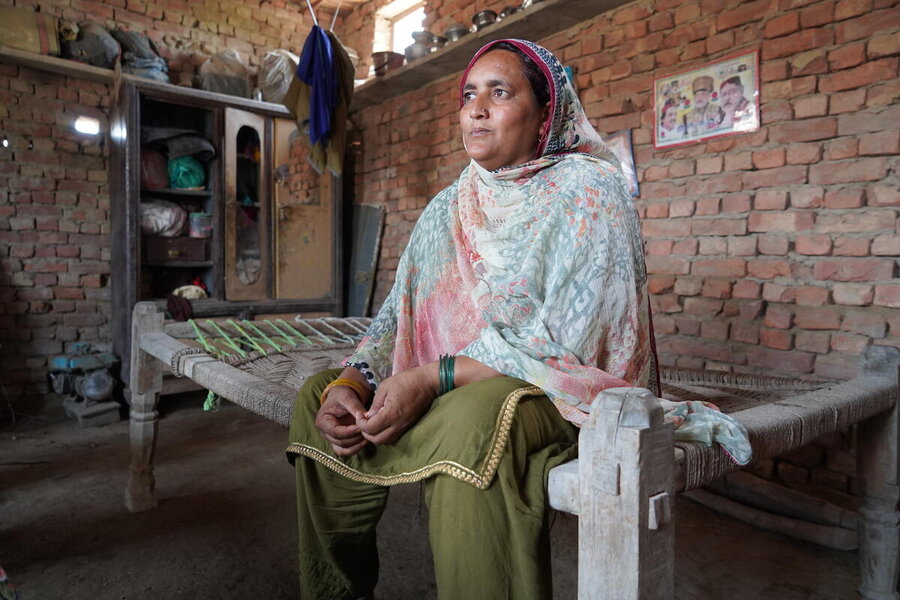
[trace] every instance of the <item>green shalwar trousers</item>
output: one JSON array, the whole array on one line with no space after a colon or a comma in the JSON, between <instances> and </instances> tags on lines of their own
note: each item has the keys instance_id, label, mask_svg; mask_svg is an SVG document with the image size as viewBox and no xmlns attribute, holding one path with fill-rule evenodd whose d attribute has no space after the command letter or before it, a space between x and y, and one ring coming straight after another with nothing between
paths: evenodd
<instances>
[{"instance_id":1,"label":"green shalwar trousers","mask_svg":"<svg viewBox=\"0 0 900 600\"><path fill-rule=\"evenodd\" d=\"M287 452L296 469L299 537L300 592L302 600L339 600L372 597L379 576L375 528L386 506L389 485L423 480L438 593L440 600L544 600L552 597L549 545L549 511L546 488L549 469L576 457L577 428L563 419L550 400L537 388L515 378L497 377L458 388L436 399L424 417L393 445L369 446L353 457L337 458L314 425L321 392L341 371L332 369L310 378L298 395Z\"/></svg>"}]
</instances>

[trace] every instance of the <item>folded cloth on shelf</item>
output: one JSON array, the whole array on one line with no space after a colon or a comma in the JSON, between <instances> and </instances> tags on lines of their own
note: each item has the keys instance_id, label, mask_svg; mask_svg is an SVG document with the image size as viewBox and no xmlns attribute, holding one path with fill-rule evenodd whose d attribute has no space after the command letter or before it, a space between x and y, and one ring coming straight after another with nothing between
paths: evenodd
<instances>
[{"instance_id":1,"label":"folded cloth on shelf","mask_svg":"<svg viewBox=\"0 0 900 600\"><path fill-rule=\"evenodd\" d=\"M188 129L150 126L141 128L141 144L156 144L165 147L169 159L192 155L201 160L207 161L216 156L215 148L212 143L197 131Z\"/></svg>"}]
</instances>

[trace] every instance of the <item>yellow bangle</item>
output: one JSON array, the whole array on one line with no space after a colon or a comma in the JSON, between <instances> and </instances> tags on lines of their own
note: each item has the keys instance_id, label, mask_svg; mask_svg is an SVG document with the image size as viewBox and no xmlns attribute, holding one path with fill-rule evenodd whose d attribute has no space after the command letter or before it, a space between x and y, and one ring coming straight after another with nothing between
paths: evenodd
<instances>
[{"instance_id":1,"label":"yellow bangle","mask_svg":"<svg viewBox=\"0 0 900 600\"><path fill-rule=\"evenodd\" d=\"M320 397L320 406L324 404L328 393L333 387L343 386L351 388L355 393L361 402L364 402L368 394L364 386L355 380L348 378L338 378L327 385L324 389Z\"/></svg>"}]
</instances>

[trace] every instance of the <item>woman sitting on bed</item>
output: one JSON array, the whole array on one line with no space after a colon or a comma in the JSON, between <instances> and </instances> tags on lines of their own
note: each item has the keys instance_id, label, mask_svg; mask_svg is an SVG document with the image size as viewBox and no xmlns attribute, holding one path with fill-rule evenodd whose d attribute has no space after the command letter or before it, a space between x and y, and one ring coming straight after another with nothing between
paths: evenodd
<instances>
[{"instance_id":1,"label":"woman sitting on bed","mask_svg":"<svg viewBox=\"0 0 900 600\"><path fill-rule=\"evenodd\" d=\"M465 149L471 160L458 179L432 199L418 221L398 267L395 285L359 346L339 369L311 377L297 398L288 453L296 466L299 524L301 597L320 599L371 597L379 575L375 527L384 509L390 485L424 480L438 590L440 598L551 598L546 481L549 469L576 456L577 424L586 420L592 399L604 388L648 385L654 379L641 229L617 160L590 125L560 62L546 49L527 41L506 40L485 45L472 59L461 80L459 117Z\"/></svg>"}]
</instances>

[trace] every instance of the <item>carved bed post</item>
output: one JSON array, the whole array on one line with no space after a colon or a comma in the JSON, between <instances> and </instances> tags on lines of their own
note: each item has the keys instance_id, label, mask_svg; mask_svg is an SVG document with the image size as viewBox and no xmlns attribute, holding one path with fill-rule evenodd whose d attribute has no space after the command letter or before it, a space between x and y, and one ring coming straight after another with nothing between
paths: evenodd
<instances>
[{"instance_id":1,"label":"carved bed post","mask_svg":"<svg viewBox=\"0 0 900 600\"><path fill-rule=\"evenodd\" d=\"M579 435L580 484L578 598L584 600L612 597L631 600L652 600L672 598L674 593L674 530L672 526L674 463L672 426L664 422L662 409L653 393L643 388L615 388L603 392L596 398L591 417Z\"/></svg>"},{"instance_id":2,"label":"carved bed post","mask_svg":"<svg viewBox=\"0 0 900 600\"><path fill-rule=\"evenodd\" d=\"M860 360L860 374L887 378L894 383L894 404L893 408L860 424L858 430L858 472L861 479L864 504L860 510L859 535L860 584L859 592L866 600L897 600L900 596L897 590L900 576L900 513L897 508L900 501L900 471L898 467L898 442L900 431L897 384L900 367L900 349L884 346L869 346Z\"/></svg>"},{"instance_id":3,"label":"carved bed post","mask_svg":"<svg viewBox=\"0 0 900 600\"><path fill-rule=\"evenodd\" d=\"M163 314L151 302L140 302L135 305L132 322L130 386L130 438L131 470L128 484L125 491L125 504L132 513L157 507L152 462L157 435L158 415L156 409L162 385L162 364L155 358L140 349L140 338L143 333L163 331Z\"/></svg>"}]
</instances>

